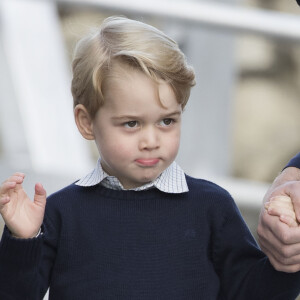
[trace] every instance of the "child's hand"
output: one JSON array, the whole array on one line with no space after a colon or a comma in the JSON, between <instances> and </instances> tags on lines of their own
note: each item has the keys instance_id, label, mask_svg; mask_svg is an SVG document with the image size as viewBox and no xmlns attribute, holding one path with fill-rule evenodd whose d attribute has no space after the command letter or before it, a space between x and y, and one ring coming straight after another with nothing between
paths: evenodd
<instances>
[{"instance_id":1,"label":"child's hand","mask_svg":"<svg viewBox=\"0 0 300 300\"><path fill-rule=\"evenodd\" d=\"M43 221L46 202L46 192L41 184L36 184L35 189L34 201L33 202L29 199L22 186L25 175L22 173L16 173L6 180L0 187L0 212L6 224L14 237L21 238L31 238L36 236L40 229Z\"/></svg>"},{"instance_id":2,"label":"child's hand","mask_svg":"<svg viewBox=\"0 0 300 300\"><path fill-rule=\"evenodd\" d=\"M292 201L290 197L281 195L282 196L276 196L271 198L270 201L265 204L265 207L270 215L277 216L279 217L281 221L291 227L298 227L299 223L297 221Z\"/></svg>"}]
</instances>

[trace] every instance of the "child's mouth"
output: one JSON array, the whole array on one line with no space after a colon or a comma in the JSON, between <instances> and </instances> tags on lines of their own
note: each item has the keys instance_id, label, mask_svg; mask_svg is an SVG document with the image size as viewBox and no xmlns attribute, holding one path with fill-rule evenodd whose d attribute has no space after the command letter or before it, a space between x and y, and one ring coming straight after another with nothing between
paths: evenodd
<instances>
[{"instance_id":1,"label":"child's mouth","mask_svg":"<svg viewBox=\"0 0 300 300\"><path fill-rule=\"evenodd\" d=\"M136 159L136 161L139 165L146 166L150 166L148 167L156 165L159 161L159 159L158 158L144 159L140 158L142 159Z\"/></svg>"}]
</instances>

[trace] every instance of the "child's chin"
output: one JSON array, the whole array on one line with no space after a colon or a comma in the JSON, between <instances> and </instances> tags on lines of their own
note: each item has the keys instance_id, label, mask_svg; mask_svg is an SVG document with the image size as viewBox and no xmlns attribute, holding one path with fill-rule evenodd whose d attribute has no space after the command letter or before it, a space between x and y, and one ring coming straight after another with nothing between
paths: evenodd
<instances>
[{"instance_id":1,"label":"child's chin","mask_svg":"<svg viewBox=\"0 0 300 300\"><path fill-rule=\"evenodd\" d=\"M150 176L150 174L147 176L142 177L141 183L144 184L146 184L155 180L155 179L160 175L155 173L154 175L153 172Z\"/></svg>"}]
</instances>

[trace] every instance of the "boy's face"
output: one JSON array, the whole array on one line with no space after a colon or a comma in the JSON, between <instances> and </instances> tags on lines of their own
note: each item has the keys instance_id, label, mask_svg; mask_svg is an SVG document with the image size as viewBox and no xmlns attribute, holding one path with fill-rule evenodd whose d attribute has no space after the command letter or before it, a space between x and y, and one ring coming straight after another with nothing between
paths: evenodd
<instances>
[{"instance_id":1,"label":"boy's face","mask_svg":"<svg viewBox=\"0 0 300 300\"><path fill-rule=\"evenodd\" d=\"M92 123L92 130L101 158L101 163L103 168L109 175L116 176L126 189L138 187L157 178L174 160L178 152L180 141L181 117L182 110L180 105L176 100L175 94L171 88L166 82L162 81L158 85L140 71L134 70L121 70L118 75L109 79L105 86L104 92L105 103L98 111Z\"/></svg>"}]
</instances>

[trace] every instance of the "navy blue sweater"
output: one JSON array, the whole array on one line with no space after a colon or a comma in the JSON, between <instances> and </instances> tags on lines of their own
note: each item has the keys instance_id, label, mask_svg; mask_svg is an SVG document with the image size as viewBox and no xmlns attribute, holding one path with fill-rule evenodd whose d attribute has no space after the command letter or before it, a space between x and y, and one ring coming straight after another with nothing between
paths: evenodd
<instances>
[{"instance_id":1,"label":"navy blue sweater","mask_svg":"<svg viewBox=\"0 0 300 300\"><path fill-rule=\"evenodd\" d=\"M286 167L295 167L300 169L300 153L297 154L297 155L290 160Z\"/></svg>"},{"instance_id":2,"label":"navy blue sweater","mask_svg":"<svg viewBox=\"0 0 300 300\"><path fill-rule=\"evenodd\" d=\"M59 300L95 299L100 300L187 300L239 299L244 300L294 299L300 291L300 273L288 274L275 271L265 256L259 249L243 220L233 200L225 190L210 182L186 176L190 192L181 194L167 194L155 189L139 192L110 190L99 185L92 187L81 187L73 184L48 197L43 227L43 235L35 239L23 240L14 239L5 228L0 247L0 299L29 300L41 299L50 285L50 299Z\"/></svg>"}]
</instances>

